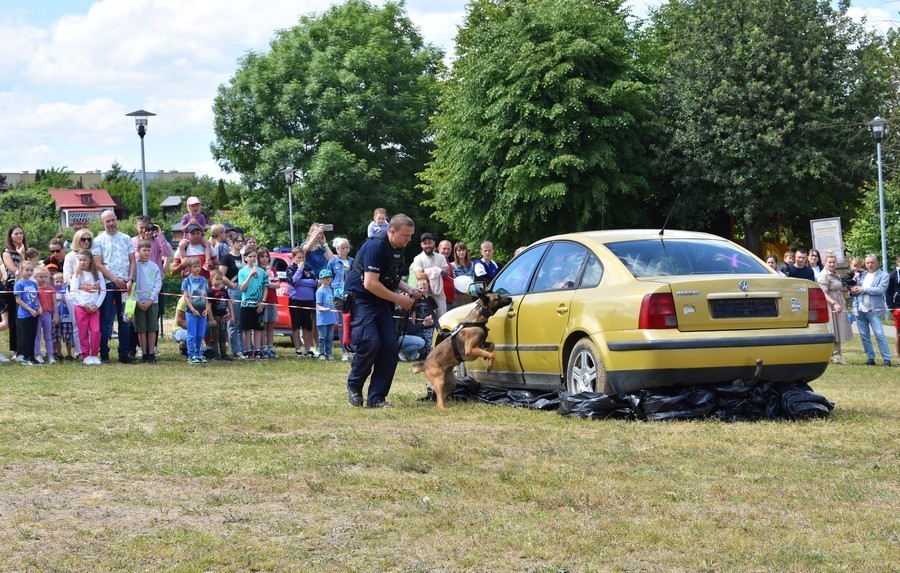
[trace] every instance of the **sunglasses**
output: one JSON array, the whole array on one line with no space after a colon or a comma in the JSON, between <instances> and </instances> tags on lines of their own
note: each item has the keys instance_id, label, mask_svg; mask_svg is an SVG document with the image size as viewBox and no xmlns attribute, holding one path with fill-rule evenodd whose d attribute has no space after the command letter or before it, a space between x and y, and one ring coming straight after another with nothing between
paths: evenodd
<instances>
[{"instance_id":1,"label":"sunglasses","mask_svg":"<svg viewBox=\"0 0 900 573\"><path fill-rule=\"evenodd\" d=\"M58 253L62 252L62 249L50 249L50 252L53 253Z\"/></svg>"},{"instance_id":2,"label":"sunglasses","mask_svg":"<svg viewBox=\"0 0 900 573\"><path fill-rule=\"evenodd\" d=\"M83 237L79 240L82 242L88 242L92 241L92 238L90 237Z\"/></svg>"}]
</instances>

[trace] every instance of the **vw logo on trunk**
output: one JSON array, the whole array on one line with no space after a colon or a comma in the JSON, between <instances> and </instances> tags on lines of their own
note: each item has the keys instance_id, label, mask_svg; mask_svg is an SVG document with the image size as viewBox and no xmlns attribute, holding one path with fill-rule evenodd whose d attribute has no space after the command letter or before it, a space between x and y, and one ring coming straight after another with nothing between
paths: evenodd
<instances>
[{"instance_id":1,"label":"vw logo on trunk","mask_svg":"<svg viewBox=\"0 0 900 573\"><path fill-rule=\"evenodd\" d=\"M743 280L739 282L738 286L741 291L745 292L749 291L750 287L749 281Z\"/></svg>"}]
</instances>

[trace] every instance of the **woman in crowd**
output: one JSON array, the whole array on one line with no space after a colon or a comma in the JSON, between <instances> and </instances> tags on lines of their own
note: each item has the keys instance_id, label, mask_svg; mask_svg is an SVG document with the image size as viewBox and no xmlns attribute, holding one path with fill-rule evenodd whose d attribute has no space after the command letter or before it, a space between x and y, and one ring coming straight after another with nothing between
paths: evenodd
<instances>
[{"instance_id":1,"label":"woman in crowd","mask_svg":"<svg viewBox=\"0 0 900 573\"><path fill-rule=\"evenodd\" d=\"M829 328L835 336L832 359L835 364L844 364L841 353L841 345L852 338L852 332L844 297L842 293L842 281L837 272L837 261L836 256L833 252L827 251L825 259L825 269L818 276L817 281L824 292L829 306L830 316Z\"/></svg>"},{"instance_id":2,"label":"woman in crowd","mask_svg":"<svg viewBox=\"0 0 900 573\"><path fill-rule=\"evenodd\" d=\"M241 297L241 291L237 279L238 272L244 265L242 255L242 250L245 246L243 235L238 234L233 237L230 250L222 258L219 262L219 269L223 276L222 283L227 289L233 304L237 307ZM234 357L243 356L244 348L240 320L240 312L234 312L228 326L229 344Z\"/></svg>"},{"instance_id":3,"label":"woman in crowd","mask_svg":"<svg viewBox=\"0 0 900 573\"><path fill-rule=\"evenodd\" d=\"M817 249L811 248L808 254L808 266L813 270L818 280L819 274L823 271L824 267L824 262L821 256L819 251Z\"/></svg>"},{"instance_id":4,"label":"woman in crowd","mask_svg":"<svg viewBox=\"0 0 900 573\"><path fill-rule=\"evenodd\" d=\"M66 285L71 284L71 279L80 272L78 258L78 251L82 249L90 250L93 245L93 237L91 231L85 228L75 232L71 245L71 250L65 255L62 272ZM77 322L78 321L72 320L73 335L73 346L77 356L81 356L81 347ZM75 297L69 296L66 299L69 310L70 316L75 316Z\"/></svg>"},{"instance_id":5,"label":"woman in crowd","mask_svg":"<svg viewBox=\"0 0 900 573\"><path fill-rule=\"evenodd\" d=\"M473 279L475 278L474 264L469 253L466 242L458 241L454 246L451 267L454 280L461 276L467 276ZM470 303L472 298L468 293L457 290L456 293L457 301L456 305L459 306Z\"/></svg>"},{"instance_id":6,"label":"woman in crowd","mask_svg":"<svg viewBox=\"0 0 900 573\"><path fill-rule=\"evenodd\" d=\"M9 322L9 347L14 359L18 359L17 348L17 334L16 321L14 315L18 307L14 292L14 286L16 281L20 263L25 260L25 252L28 247L23 228L17 225L11 225L8 230L6 236L6 243L2 253L2 260L7 272L7 279L3 289L7 292L3 295L6 300L6 306L9 314L13 317Z\"/></svg>"},{"instance_id":7,"label":"woman in crowd","mask_svg":"<svg viewBox=\"0 0 900 573\"><path fill-rule=\"evenodd\" d=\"M336 310L337 312L338 338L341 342L343 351L341 361L349 361L350 353L348 347L343 345L343 319L344 283L351 264L353 263L353 258L348 256L351 246L348 240L342 237L338 237L333 240L332 244L337 255L328 260L326 268L332 272L333 278L331 286L334 293Z\"/></svg>"}]
</instances>

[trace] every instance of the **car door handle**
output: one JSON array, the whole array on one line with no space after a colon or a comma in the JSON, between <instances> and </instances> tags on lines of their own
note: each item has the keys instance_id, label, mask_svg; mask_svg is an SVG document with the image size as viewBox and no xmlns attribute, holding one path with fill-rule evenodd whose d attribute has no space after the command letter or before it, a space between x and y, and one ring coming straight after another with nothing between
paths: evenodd
<instances>
[{"instance_id":1,"label":"car door handle","mask_svg":"<svg viewBox=\"0 0 900 573\"><path fill-rule=\"evenodd\" d=\"M567 313L569 309L568 308L565 304L561 304L557 307L556 311L559 316L561 316Z\"/></svg>"},{"instance_id":2,"label":"car door handle","mask_svg":"<svg viewBox=\"0 0 900 573\"><path fill-rule=\"evenodd\" d=\"M515 309L510 308L507 312L506 314L507 318L514 318L517 314L515 310Z\"/></svg>"}]
</instances>

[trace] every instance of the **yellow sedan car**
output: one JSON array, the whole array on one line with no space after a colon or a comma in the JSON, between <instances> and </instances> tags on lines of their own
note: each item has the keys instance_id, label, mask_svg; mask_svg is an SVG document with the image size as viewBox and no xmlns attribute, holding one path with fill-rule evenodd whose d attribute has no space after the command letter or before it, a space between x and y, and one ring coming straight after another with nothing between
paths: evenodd
<instances>
[{"instance_id":1,"label":"yellow sedan car","mask_svg":"<svg viewBox=\"0 0 900 573\"><path fill-rule=\"evenodd\" d=\"M513 303L488 320L489 340L496 344L492 369L483 359L462 364L457 375L469 375L484 384L519 389L565 389L574 393L589 391L624 394L653 387L753 380L785 382L808 382L822 375L829 363L834 338L828 329L829 311L823 292L813 281L781 277L750 252L725 239L710 234L680 231L623 230L576 233L550 237L532 244L501 269L487 288L512 296ZM440 318L441 329L452 330L471 308L463 305Z\"/></svg>"}]
</instances>

